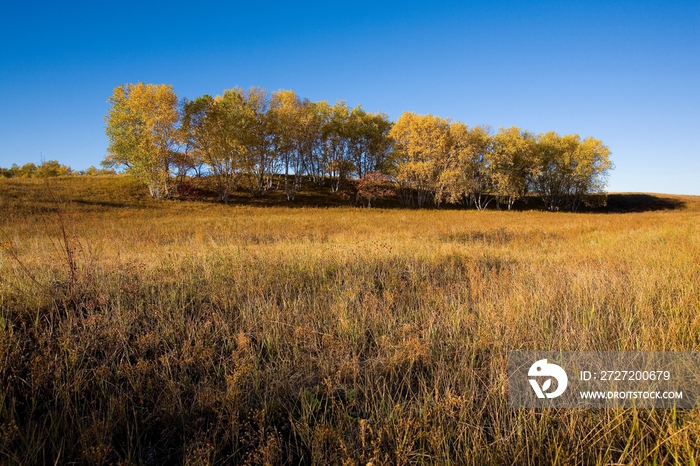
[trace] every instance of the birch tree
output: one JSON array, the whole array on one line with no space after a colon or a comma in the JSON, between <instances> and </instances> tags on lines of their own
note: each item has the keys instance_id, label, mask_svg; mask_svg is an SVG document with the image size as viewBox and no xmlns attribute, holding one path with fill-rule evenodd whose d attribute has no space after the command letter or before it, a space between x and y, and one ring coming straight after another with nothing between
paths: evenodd
<instances>
[{"instance_id":1,"label":"birch tree","mask_svg":"<svg viewBox=\"0 0 700 466\"><path fill-rule=\"evenodd\" d=\"M443 201L454 181L457 161L456 138L464 125L460 123L452 123L447 119L430 115L419 115L409 112L404 112L393 126L389 134L394 144L394 158L396 177L404 204L421 207L431 200L438 206Z\"/></svg>"},{"instance_id":2,"label":"birch tree","mask_svg":"<svg viewBox=\"0 0 700 466\"><path fill-rule=\"evenodd\" d=\"M102 164L107 167L125 167L127 171L145 183L152 197L161 198L170 196L171 174L171 166L180 140L179 125L178 99L171 86L137 83L118 86L109 99L110 107L106 116L106 133L109 141L108 154Z\"/></svg>"},{"instance_id":3,"label":"birch tree","mask_svg":"<svg viewBox=\"0 0 700 466\"><path fill-rule=\"evenodd\" d=\"M243 102L240 92L234 91L224 91L222 96L213 97L206 95L184 103L182 122L182 129L188 150L192 150L192 156L204 163L215 180L220 201L227 202L232 191L237 188L246 158L246 149L241 138L240 124L244 111Z\"/></svg>"},{"instance_id":4,"label":"birch tree","mask_svg":"<svg viewBox=\"0 0 700 466\"><path fill-rule=\"evenodd\" d=\"M509 211L515 202L525 195L529 178L532 172L535 143L535 138L533 134L515 127L501 128L492 138L493 143L491 149L487 154L487 158L490 169L494 192L497 197L497 203L506 205Z\"/></svg>"},{"instance_id":5,"label":"birch tree","mask_svg":"<svg viewBox=\"0 0 700 466\"><path fill-rule=\"evenodd\" d=\"M534 152L534 167L531 182L533 188L540 196L548 210L553 211L562 209L577 210L581 203L590 203L597 195L602 193L606 185L608 173L613 166L609 159L610 151L601 141L590 137L582 141L579 135L575 134L561 136L554 132L538 134Z\"/></svg>"},{"instance_id":6,"label":"birch tree","mask_svg":"<svg viewBox=\"0 0 700 466\"><path fill-rule=\"evenodd\" d=\"M310 156L313 143L309 141L315 136L312 134L315 130L313 113L309 107L310 102L301 100L292 90L282 90L272 94L271 110L274 128L276 135L276 151L284 170L284 184L287 201L293 201L300 187L305 168L306 157Z\"/></svg>"},{"instance_id":7,"label":"birch tree","mask_svg":"<svg viewBox=\"0 0 700 466\"><path fill-rule=\"evenodd\" d=\"M249 181L251 191L255 197L262 197L272 186L273 176L276 170L278 159L275 150L277 136L274 130L274 121L270 112L271 96L265 89L253 87L247 91L237 88L230 91L239 94L242 104L242 112L236 128L240 142L245 148L245 160L244 165Z\"/></svg>"}]
</instances>

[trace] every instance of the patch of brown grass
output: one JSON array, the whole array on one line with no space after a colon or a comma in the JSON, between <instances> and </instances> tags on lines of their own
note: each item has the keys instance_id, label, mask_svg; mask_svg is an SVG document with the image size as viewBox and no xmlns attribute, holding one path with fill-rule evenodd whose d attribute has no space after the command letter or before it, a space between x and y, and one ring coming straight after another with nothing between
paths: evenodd
<instances>
[{"instance_id":1,"label":"patch of brown grass","mask_svg":"<svg viewBox=\"0 0 700 466\"><path fill-rule=\"evenodd\" d=\"M0 454L5 462L26 464L51 462L165 464L247 463L252 464L624 464L697 462L700 440L698 410L514 410L507 407L506 360L508 350L697 350L700 345L700 242L698 197L683 197L684 208L625 214L578 214L531 212L423 211L392 209L261 207L173 201L152 202L126 177L57 180L50 190L69 203L57 205L37 181L0 180L0 223L3 248L0 257ZM66 245L75 252L75 271L65 257Z\"/></svg>"}]
</instances>

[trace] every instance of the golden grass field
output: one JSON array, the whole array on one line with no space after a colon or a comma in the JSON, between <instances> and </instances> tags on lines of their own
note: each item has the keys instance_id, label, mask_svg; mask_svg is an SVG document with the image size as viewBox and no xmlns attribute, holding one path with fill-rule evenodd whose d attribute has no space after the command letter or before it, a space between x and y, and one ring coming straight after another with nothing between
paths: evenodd
<instances>
[{"instance_id":1,"label":"golden grass field","mask_svg":"<svg viewBox=\"0 0 700 466\"><path fill-rule=\"evenodd\" d=\"M584 409L512 409L507 406L506 363L508 350L700 350L700 197L660 196L655 201L675 208L629 213L567 213L486 211L287 207L278 205L149 200L146 191L126 176L60 178L51 181L0 179L0 460L9 464L440 464L697 464L700 457L700 410Z\"/></svg>"}]
</instances>

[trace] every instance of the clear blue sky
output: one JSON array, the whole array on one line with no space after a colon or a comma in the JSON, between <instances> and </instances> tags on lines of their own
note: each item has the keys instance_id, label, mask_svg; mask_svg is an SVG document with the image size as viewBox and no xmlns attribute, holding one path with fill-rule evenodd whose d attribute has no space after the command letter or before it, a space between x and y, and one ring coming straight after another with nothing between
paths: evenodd
<instances>
[{"instance_id":1,"label":"clear blue sky","mask_svg":"<svg viewBox=\"0 0 700 466\"><path fill-rule=\"evenodd\" d=\"M394 121L404 110L450 117L470 125L517 126L536 132L553 131L599 137L610 147L616 168L611 174L609 190L700 194L700 1L502 2L384 2L380 1L322 2L144 2L127 0L119 2L6 2L0 16L0 166L55 159L78 170L99 164L107 150L104 122L108 98L117 84L139 82L172 84L180 98L219 93L226 88L257 85L270 90L289 89L313 100L346 100L351 106L361 102L368 111L385 111Z\"/></svg>"}]
</instances>

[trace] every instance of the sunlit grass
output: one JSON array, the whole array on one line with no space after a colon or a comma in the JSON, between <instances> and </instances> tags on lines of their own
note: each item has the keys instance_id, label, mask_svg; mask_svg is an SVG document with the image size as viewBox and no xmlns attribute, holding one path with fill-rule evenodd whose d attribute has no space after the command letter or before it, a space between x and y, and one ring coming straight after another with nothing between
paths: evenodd
<instances>
[{"instance_id":1,"label":"sunlit grass","mask_svg":"<svg viewBox=\"0 0 700 466\"><path fill-rule=\"evenodd\" d=\"M0 180L0 243L0 454L9 463L87 462L98 463L406 464L632 464L697 463L700 439L698 410L514 410L507 407L506 355L512 349L601 350L697 350L700 346L700 201L693 197L678 198L683 209L629 214L570 214L566 213L336 208L296 208L150 200L140 187L122 176L56 180L48 189L39 181Z\"/></svg>"}]
</instances>

